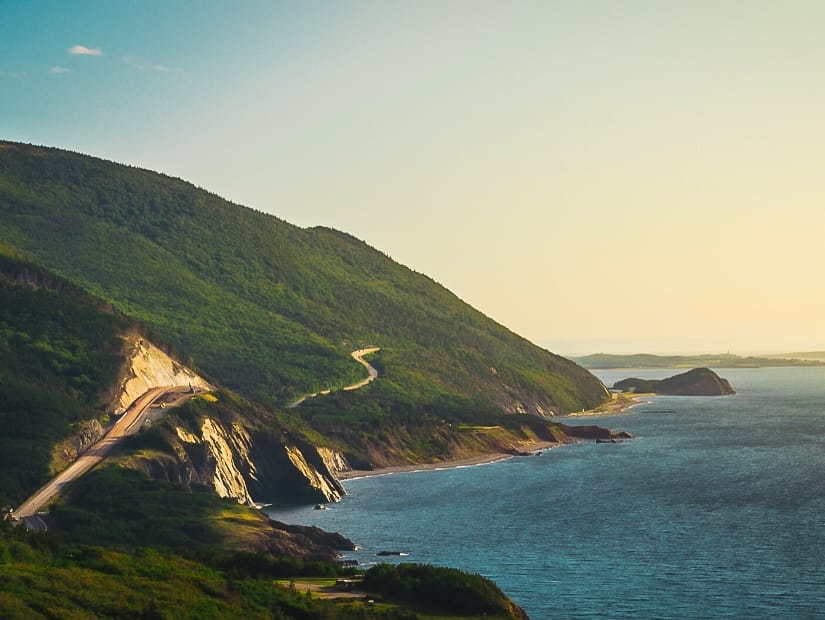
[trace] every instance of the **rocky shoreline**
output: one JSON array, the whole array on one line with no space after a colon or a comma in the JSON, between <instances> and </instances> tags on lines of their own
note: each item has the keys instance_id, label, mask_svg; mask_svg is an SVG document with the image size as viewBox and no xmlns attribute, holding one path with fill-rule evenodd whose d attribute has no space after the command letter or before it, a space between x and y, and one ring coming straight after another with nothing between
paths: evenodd
<instances>
[{"instance_id":1,"label":"rocky shoreline","mask_svg":"<svg viewBox=\"0 0 825 620\"><path fill-rule=\"evenodd\" d=\"M504 452L499 452L460 459L440 461L429 463L393 466L371 470L353 470L337 473L338 479L343 481L358 478L405 473L476 466L491 463L521 455L533 454L562 445L556 442L533 442L533 443L521 445L518 449L521 454L516 454Z\"/></svg>"},{"instance_id":2,"label":"rocky shoreline","mask_svg":"<svg viewBox=\"0 0 825 620\"><path fill-rule=\"evenodd\" d=\"M560 417L565 418L614 415L622 414L639 405L648 403L647 398L656 395L652 393L619 393L613 392L611 395L611 400L597 408L579 412L574 412Z\"/></svg>"},{"instance_id":3,"label":"rocky shoreline","mask_svg":"<svg viewBox=\"0 0 825 620\"><path fill-rule=\"evenodd\" d=\"M507 451L502 451L458 459L451 459L428 463L399 465L367 470L356 470L336 471L335 475L338 480L343 481L359 478L388 475L399 473L409 473L483 465L519 456L530 456L567 444L562 442L537 441L518 445ZM652 395L620 394L613 393L611 400L595 409L570 414L562 417L574 417L616 415L626 412L634 407L647 402L645 397ZM629 433L617 433L595 426L569 428L583 431L571 437L572 442L586 441L591 439L604 442L615 442L630 438Z\"/></svg>"}]
</instances>

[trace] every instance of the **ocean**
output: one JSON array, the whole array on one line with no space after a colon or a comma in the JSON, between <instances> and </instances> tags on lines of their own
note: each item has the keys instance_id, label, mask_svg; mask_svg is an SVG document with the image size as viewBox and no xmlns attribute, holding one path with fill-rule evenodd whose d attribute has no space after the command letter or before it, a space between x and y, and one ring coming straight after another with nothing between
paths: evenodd
<instances>
[{"instance_id":1,"label":"ocean","mask_svg":"<svg viewBox=\"0 0 825 620\"><path fill-rule=\"evenodd\" d=\"M342 532L360 547L346 556L368 566L378 561L413 561L456 567L490 577L535 620L554 618L736 618L825 618L825 368L718 369L738 392L730 397L656 397L624 414L563 420L571 424L597 424L631 432L636 438L619 444L582 443L480 466L389 475L346 481L347 497L323 512L307 507L268 510L275 519ZM631 376L662 378L677 372L672 370L597 371L606 384ZM386 558L375 556L379 551L399 551L409 555Z\"/></svg>"}]
</instances>

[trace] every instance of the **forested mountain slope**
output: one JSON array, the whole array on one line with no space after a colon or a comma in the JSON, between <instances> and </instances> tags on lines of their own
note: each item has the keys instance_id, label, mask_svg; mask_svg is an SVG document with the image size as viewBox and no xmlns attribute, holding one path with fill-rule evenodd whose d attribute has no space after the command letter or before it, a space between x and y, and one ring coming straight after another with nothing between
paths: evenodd
<instances>
[{"instance_id":1,"label":"forested mountain slope","mask_svg":"<svg viewBox=\"0 0 825 620\"><path fill-rule=\"evenodd\" d=\"M125 362L124 344L119 334L131 326L128 320L77 287L22 259L9 249L0 246L0 430L0 505L17 503L48 480L60 463L55 448L62 441L78 433L92 434L102 432L98 421L103 415L121 366Z\"/></svg>"},{"instance_id":2,"label":"forested mountain slope","mask_svg":"<svg viewBox=\"0 0 825 620\"><path fill-rule=\"evenodd\" d=\"M0 237L44 265L76 281L148 327L154 336L176 350L180 356L223 384L262 402L284 405L303 393L345 385L360 377L364 369L350 360L349 351L369 343L383 347L379 358L384 378L366 389L380 401L382 412L392 413L396 402L415 399L440 415L477 406L501 410L558 413L592 407L606 399L605 387L587 371L534 345L487 318L430 279L412 271L348 235L325 228L301 229L274 217L233 204L188 183L159 174L59 150L0 142Z\"/></svg>"},{"instance_id":3,"label":"forested mountain slope","mask_svg":"<svg viewBox=\"0 0 825 620\"><path fill-rule=\"evenodd\" d=\"M19 506L21 502L103 436L105 424L120 406L121 411L151 386L178 384L204 387L202 380L179 365L176 371L182 378L164 372L160 350L152 352L156 376L143 366L141 378L134 375L136 358L146 364L152 344L141 338L141 326L67 280L18 256L15 251L0 245L0 506ZM337 499L344 491L324 462L342 458L319 444L330 443L298 420L262 407L231 393L219 390L168 411L164 418L122 444L113 456L121 464L157 478L169 479L186 488L208 489L220 495L249 503L253 496L288 502L313 502Z\"/></svg>"},{"instance_id":4,"label":"forested mountain slope","mask_svg":"<svg viewBox=\"0 0 825 620\"><path fill-rule=\"evenodd\" d=\"M509 450L528 441L570 441L581 436L574 430L531 416L507 416L489 405L471 406L459 399L436 410L426 398L421 402L390 381L381 380L385 387L371 395L370 390L342 391L311 400L299 408L279 412L218 387L171 410L119 445L109 460L149 476L169 480L186 489L207 489L240 502L267 501L314 503L339 499L344 490L334 476L352 465L363 468L406 462L419 462ZM0 486L0 506L16 506L102 436L110 414L127 406L150 387L173 384L205 386L202 379L155 348L145 337L144 327L64 278L20 256L15 250L0 245ZM452 424L435 414L443 413L468 424Z\"/></svg>"}]
</instances>

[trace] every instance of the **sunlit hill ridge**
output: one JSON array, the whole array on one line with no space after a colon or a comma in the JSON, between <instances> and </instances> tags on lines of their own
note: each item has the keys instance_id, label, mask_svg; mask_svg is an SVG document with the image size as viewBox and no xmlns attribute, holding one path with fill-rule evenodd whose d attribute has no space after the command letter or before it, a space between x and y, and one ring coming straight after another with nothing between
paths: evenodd
<instances>
[{"instance_id":1,"label":"sunlit hill ridge","mask_svg":"<svg viewBox=\"0 0 825 620\"><path fill-rule=\"evenodd\" d=\"M504 413L529 413L546 416L595 407L608 397L601 383L581 367L534 345L486 317L425 276L418 274L347 234L324 228L301 229L269 215L235 205L185 182L159 174L64 151L5 142L0 145L0 233L5 242L38 263L78 283L145 327L149 335L208 377L268 407L283 407L304 394L331 389L334 393L296 408L293 413L355 457L376 464L451 456L456 449L483 450L484 446L464 446L442 428L444 422L491 423ZM362 378L363 368L349 357L352 350L372 344L382 349L372 360L382 378L357 393L342 395L334 391ZM533 425L535 416L517 416Z\"/></svg>"}]
</instances>

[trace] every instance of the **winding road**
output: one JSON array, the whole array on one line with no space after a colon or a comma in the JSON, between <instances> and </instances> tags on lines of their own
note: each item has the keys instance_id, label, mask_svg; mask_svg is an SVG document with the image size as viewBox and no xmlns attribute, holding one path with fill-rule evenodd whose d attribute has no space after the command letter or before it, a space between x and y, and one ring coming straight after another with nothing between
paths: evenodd
<instances>
[{"instance_id":1,"label":"winding road","mask_svg":"<svg viewBox=\"0 0 825 620\"><path fill-rule=\"evenodd\" d=\"M343 391L350 391L360 389L376 379L378 376L378 371L368 362L364 360L364 356L378 352L381 347L368 347L351 352L351 357L366 367L368 374L367 378L353 385L343 387ZM307 399L322 395L326 395L332 392L328 389L304 396L287 406L288 409L295 408Z\"/></svg>"},{"instance_id":2,"label":"winding road","mask_svg":"<svg viewBox=\"0 0 825 620\"><path fill-rule=\"evenodd\" d=\"M179 386L164 386L150 389L137 399L112 426L105 435L72 463L12 512L12 518L23 521L32 529L46 529L46 525L37 513L62 492L65 487L91 469L106 457L123 438L138 432L145 422L150 421L157 417L148 413L149 408L159 399L176 394L177 398L172 399L166 406L175 407L194 395L188 388ZM346 391L358 390L378 378L378 371L363 358L378 351L380 347L369 347L357 350L351 353L352 358L364 365L368 372L368 377L358 383L341 388ZM327 394L332 390L325 390L302 398L289 406L294 408L307 398Z\"/></svg>"},{"instance_id":3,"label":"winding road","mask_svg":"<svg viewBox=\"0 0 825 620\"><path fill-rule=\"evenodd\" d=\"M378 371L368 362L363 357L377 352L381 349L378 347L371 347L358 350L351 353L351 357L366 367L369 376L365 379L355 384L343 388L343 390L349 391L361 388L367 385L378 377Z\"/></svg>"},{"instance_id":4,"label":"winding road","mask_svg":"<svg viewBox=\"0 0 825 620\"><path fill-rule=\"evenodd\" d=\"M12 512L12 517L19 520L26 520L29 525L35 529L45 529L37 523L44 523L36 515L39 510L61 493L66 486L98 464L122 439L137 432L142 426L148 409L158 400L166 395L179 394L177 398L167 406L175 406L193 396L187 387L173 386L152 388L138 398L112 426L102 439L95 443L69 466Z\"/></svg>"}]
</instances>

